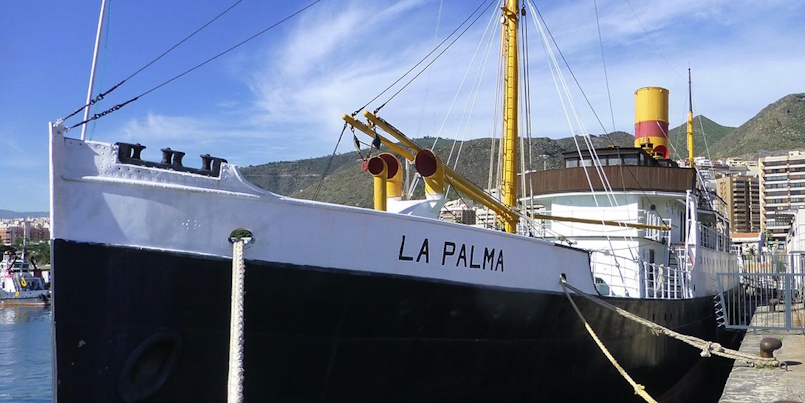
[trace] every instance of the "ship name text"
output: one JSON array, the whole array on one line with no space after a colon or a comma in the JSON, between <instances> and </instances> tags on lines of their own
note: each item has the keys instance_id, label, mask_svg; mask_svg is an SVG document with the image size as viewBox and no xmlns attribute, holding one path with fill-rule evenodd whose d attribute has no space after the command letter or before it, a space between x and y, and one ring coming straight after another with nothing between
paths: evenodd
<instances>
[{"instance_id":1,"label":"ship name text","mask_svg":"<svg viewBox=\"0 0 805 403\"><path fill-rule=\"evenodd\" d=\"M398 260L430 264L432 256L434 262L443 266L450 266L504 272L504 256L503 249L498 250L488 247L449 241L439 242L424 238L421 242L411 241L406 246L406 236L402 235L398 256Z\"/></svg>"}]
</instances>

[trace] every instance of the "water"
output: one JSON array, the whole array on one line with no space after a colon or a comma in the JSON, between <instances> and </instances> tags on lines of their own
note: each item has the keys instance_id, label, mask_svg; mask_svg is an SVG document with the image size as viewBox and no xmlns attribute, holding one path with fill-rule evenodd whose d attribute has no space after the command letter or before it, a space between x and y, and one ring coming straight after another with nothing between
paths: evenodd
<instances>
[{"instance_id":1,"label":"water","mask_svg":"<svg viewBox=\"0 0 805 403\"><path fill-rule=\"evenodd\" d=\"M51 312L50 308L36 307L0 307L0 402L50 402L52 398L52 377Z\"/></svg>"}]
</instances>

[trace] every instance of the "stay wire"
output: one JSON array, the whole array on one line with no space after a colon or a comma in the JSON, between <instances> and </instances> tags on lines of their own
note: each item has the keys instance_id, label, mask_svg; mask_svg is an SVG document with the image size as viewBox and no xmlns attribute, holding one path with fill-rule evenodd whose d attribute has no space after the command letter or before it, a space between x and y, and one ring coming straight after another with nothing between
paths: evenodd
<instances>
[{"instance_id":1,"label":"stay wire","mask_svg":"<svg viewBox=\"0 0 805 403\"><path fill-rule=\"evenodd\" d=\"M604 132L604 135L614 144L616 144L604 126L598 115L595 111L586 94L581 87L581 86L554 37L541 13L536 5L532 2L531 5L535 10L539 19L541 20L550 38L557 50L578 88L590 108L591 111L597 121ZM639 189L644 196L653 204L655 204L637 180L632 170L626 165L626 170L636 182ZM618 150L618 156L621 157L618 147L615 149Z\"/></svg>"},{"instance_id":2,"label":"stay wire","mask_svg":"<svg viewBox=\"0 0 805 403\"><path fill-rule=\"evenodd\" d=\"M594 7L595 11L596 21L599 39L599 43L601 52L602 59L602 63L604 71L605 82L609 104L610 111L612 123L612 130L615 131L616 129L613 106L612 105L611 94L606 65L603 42L602 37L599 16L596 0L593 0Z\"/></svg>"},{"instance_id":3,"label":"stay wire","mask_svg":"<svg viewBox=\"0 0 805 403\"><path fill-rule=\"evenodd\" d=\"M375 111L375 113L381 109L388 103L392 100L406 88L430 67L437 60L449 49L454 45L456 41L462 37L480 18L489 8L494 3L490 2L484 10L476 16L476 18L437 55L418 73L397 91L386 101L379 107Z\"/></svg>"},{"instance_id":4,"label":"stay wire","mask_svg":"<svg viewBox=\"0 0 805 403\"><path fill-rule=\"evenodd\" d=\"M66 117L62 119L62 121L66 120L88 107L93 105L103 99L108 94L115 90L121 85L155 63L179 46L191 38L221 17L244 0L238 0L225 10L183 39L171 47L136 71L125 78L105 92L100 93L87 104L78 109Z\"/></svg>"},{"instance_id":5,"label":"stay wire","mask_svg":"<svg viewBox=\"0 0 805 403\"><path fill-rule=\"evenodd\" d=\"M523 82L525 107L526 133L529 146L528 145L529 161L528 170L533 170L532 130L531 110L530 75L530 70L529 39L527 27L529 25L524 21L519 25L522 27L523 33L522 47L524 68L524 78ZM521 13L523 20L526 18L525 7L523 6ZM531 188L530 183L528 188Z\"/></svg>"},{"instance_id":6,"label":"stay wire","mask_svg":"<svg viewBox=\"0 0 805 403\"><path fill-rule=\"evenodd\" d=\"M672 71L680 78L684 79L683 75L680 74L674 67L665 55L661 52L659 48L653 40L652 37L646 29L635 10L630 1L626 0L626 2L639 24L644 33L654 48L657 52L663 59Z\"/></svg>"},{"instance_id":7,"label":"stay wire","mask_svg":"<svg viewBox=\"0 0 805 403\"><path fill-rule=\"evenodd\" d=\"M342 131L340 135L332 153L328 161L315 192L312 200L316 200L321 189L323 184L324 180L329 172L330 169L338 148L345 132L348 126L349 125L345 122L343 126Z\"/></svg>"},{"instance_id":8,"label":"stay wire","mask_svg":"<svg viewBox=\"0 0 805 403\"><path fill-rule=\"evenodd\" d=\"M179 46L183 43L191 38L201 31L214 22L219 18L231 10L244 0L238 0L225 10L219 14L211 20L202 26L185 38L164 52L153 60L142 67L123 80L124 82L140 73L140 72L149 67L156 62Z\"/></svg>"},{"instance_id":9,"label":"stay wire","mask_svg":"<svg viewBox=\"0 0 805 403\"><path fill-rule=\"evenodd\" d=\"M441 42L418 62L381 92L361 107L357 109L353 114L354 115L358 113L386 93L423 63L441 47L467 23L481 8L488 0L483 0L469 16L458 26ZM420 75L434 62L432 60L425 68L406 84L403 89ZM458 38L456 38L441 52L434 59L434 61L444 53L448 49L452 46ZM401 89L379 107L374 111L377 112L396 96L402 89ZM480 13L470 25L462 31L459 37L473 24L474 24L483 13ZM490 2L484 10L485 11L494 3Z\"/></svg>"},{"instance_id":10,"label":"stay wire","mask_svg":"<svg viewBox=\"0 0 805 403\"><path fill-rule=\"evenodd\" d=\"M88 119L75 125L69 127L68 130L78 126L97 119L117 110L130 103L182 77L230 52L274 28L295 17L323 0L316 0L311 3L270 26L212 57L181 73L148 90L133 98L127 101L117 105L99 114L94 115ZM111 89L117 88L122 82ZM112 92L110 90L105 93Z\"/></svg>"}]
</instances>

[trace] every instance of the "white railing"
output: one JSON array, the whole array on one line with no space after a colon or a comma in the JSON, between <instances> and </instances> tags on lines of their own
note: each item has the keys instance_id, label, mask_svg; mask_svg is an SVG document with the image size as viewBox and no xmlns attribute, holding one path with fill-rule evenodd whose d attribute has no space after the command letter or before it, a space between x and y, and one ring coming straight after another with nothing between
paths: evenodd
<instances>
[{"instance_id":1,"label":"white railing","mask_svg":"<svg viewBox=\"0 0 805 403\"><path fill-rule=\"evenodd\" d=\"M671 219L664 219L651 210L639 210L639 222L654 226L665 226L670 228L671 224ZM641 236L659 242L666 242L669 238L670 234L670 230L648 229L640 231L642 232Z\"/></svg>"},{"instance_id":2,"label":"white railing","mask_svg":"<svg viewBox=\"0 0 805 403\"><path fill-rule=\"evenodd\" d=\"M646 298L665 299L680 299L689 297L691 295L690 284L691 280L689 271L683 267L673 266L666 266L663 264L653 264L646 262L641 262L641 272L642 286L641 295Z\"/></svg>"},{"instance_id":3,"label":"white railing","mask_svg":"<svg viewBox=\"0 0 805 403\"><path fill-rule=\"evenodd\" d=\"M698 244L709 249L725 252L730 252L731 240L728 234L706 227L699 224L699 231Z\"/></svg>"},{"instance_id":4,"label":"white railing","mask_svg":"<svg viewBox=\"0 0 805 403\"><path fill-rule=\"evenodd\" d=\"M634 262L616 256L615 261L621 260L624 264L615 263L609 259L606 253L595 251L591 255L592 271L596 287L601 295L608 296L633 297L640 297L639 281L635 280L639 275L634 266Z\"/></svg>"},{"instance_id":5,"label":"white railing","mask_svg":"<svg viewBox=\"0 0 805 403\"><path fill-rule=\"evenodd\" d=\"M625 259L620 259L621 264L616 264L605 259L594 259L592 269L597 289L600 294L607 296L636 297L658 299L678 299L689 298L692 294L690 271L677 265L654 264L646 262L636 262Z\"/></svg>"}]
</instances>

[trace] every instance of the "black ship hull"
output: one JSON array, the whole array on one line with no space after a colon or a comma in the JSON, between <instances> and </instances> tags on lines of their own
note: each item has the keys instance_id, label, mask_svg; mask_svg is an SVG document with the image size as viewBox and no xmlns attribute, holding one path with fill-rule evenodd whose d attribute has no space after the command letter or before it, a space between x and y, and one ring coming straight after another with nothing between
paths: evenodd
<instances>
[{"instance_id":1,"label":"black ship hull","mask_svg":"<svg viewBox=\"0 0 805 403\"><path fill-rule=\"evenodd\" d=\"M507 289L389 275L247 260L245 286L244 400L264 402L387 401L628 401L637 399L628 383L619 376L589 336L564 294ZM160 402L220 402L226 400L231 288L231 260L172 252L53 240L54 248L55 397L58 402L104 402L127 401ZM649 329L580 298L575 298L585 317L616 359L654 397L664 393L701 359L696 349L668 337L653 335ZM711 296L682 300L607 298L608 302L685 334L713 339L716 329Z\"/></svg>"}]
</instances>

